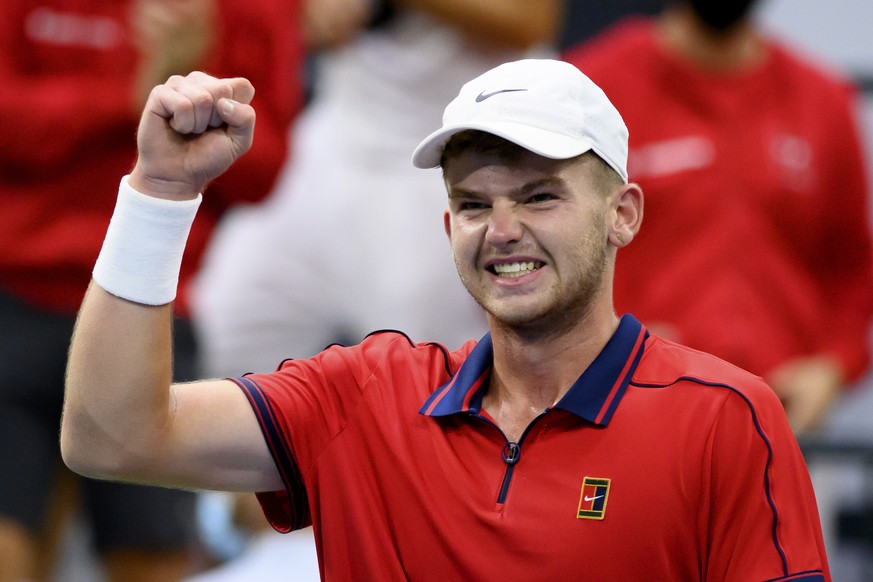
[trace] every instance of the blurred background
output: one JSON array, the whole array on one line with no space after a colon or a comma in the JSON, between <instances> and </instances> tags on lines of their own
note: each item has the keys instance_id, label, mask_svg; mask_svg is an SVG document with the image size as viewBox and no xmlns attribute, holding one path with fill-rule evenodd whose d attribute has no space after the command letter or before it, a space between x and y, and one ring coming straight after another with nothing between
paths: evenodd
<instances>
[{"instance_id":1,"label":"blurred background","mask_svg":"<svg viewBox=\"0 0 873 582\"><path fill-rule=\"evenodd\" d=\"M833 578L842 582L873 582L873 374L867 373L854 389L845 393L829 413L821 429L813 436L801 436L801 444L808 461L819 504ZM810 0L762 0L755 16L768 30L812 59L840 69L861 88L863 100L862 125L869 167L873 168L873 3L869 0L836 0L829 2ZM632 10L655 14L661 6L661 1L638 2L566 0L557 47L561 49L587 38L612 21ZM51 582L102 582L106 578L87 541L89 525L77 514L61 534L56 564L48 575ZM245 540L239 540L240 532L226 524L217 524L206 525L213 551L239 552Z\"/></svg>"}]
</instances>

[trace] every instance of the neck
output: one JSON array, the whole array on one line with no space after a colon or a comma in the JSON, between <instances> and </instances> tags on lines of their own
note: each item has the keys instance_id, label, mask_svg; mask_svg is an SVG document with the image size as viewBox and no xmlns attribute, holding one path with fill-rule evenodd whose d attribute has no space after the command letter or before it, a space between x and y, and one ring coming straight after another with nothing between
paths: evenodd
<instances>
[{"instance_id":1,"label":"neck","mask_svg":"<svg viewBox=\"0 0 873 582\"><path fill-rule=\"evenodd\" d=\"M555 335L530 334L520 331L491 325L494 356L492 376L483 403L486 410L501 424L499 417L506 419L511 418L525 426L535 416L559 400L597 356L614 333L619 323L609 304L608 309L589 313L575 325Z\"/></svg>"},{"instance_id":2,"label":"neck","mask_svg":"<svg viewBox=\"0 0 873 582\"><path fill-rule=\"evenodd\" d=\"M657 39L662 48L668 52L676 55L702 69L720 72L740 71L752 68L761 62L766 56L766 47L754 24L748 19L740 22L732 28L723 32L717 32L710 29L698 19L690 9L674 7L664 11L658 20Z\"/></svg>"}]
</instances>

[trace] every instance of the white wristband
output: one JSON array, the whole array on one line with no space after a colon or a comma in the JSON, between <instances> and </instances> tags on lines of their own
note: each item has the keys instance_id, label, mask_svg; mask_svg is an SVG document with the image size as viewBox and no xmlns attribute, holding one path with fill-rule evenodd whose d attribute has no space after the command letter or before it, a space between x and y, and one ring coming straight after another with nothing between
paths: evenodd
<instances>
[{"instance_id":1,"label":"white wristband","mask_svg":"<svg viewBox=\"0 0 873 582\"><path fill-rule=\"evenodd\" d=\"M103 245L92 274L96 283L111 294L138 303L149 305L164 305L175 300L182 257L190 229L203 196L187 201L176 201L157 198L137 192L128 183L128 176L124 176L121 181L117 202Z\"/></svg>"}]
</instances>

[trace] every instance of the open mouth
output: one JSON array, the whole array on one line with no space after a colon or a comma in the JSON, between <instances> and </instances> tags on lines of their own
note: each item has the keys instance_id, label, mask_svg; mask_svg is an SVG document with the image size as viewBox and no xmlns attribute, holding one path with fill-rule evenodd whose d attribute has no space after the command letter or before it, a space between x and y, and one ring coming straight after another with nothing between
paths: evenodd
<instances>
[{"instance_id":1,"label":"open mouth","mask_svg":"<svg viewBox=\"0 0 873 582\"><path fill-rule=\"evenodd\" d=\"M496 264L489 266L488 270L499 277L510 278L516 278L530 273L542 267L543 263L532 261L526 261L522 262L516 262Z\"/></svg>"}]
</instances>

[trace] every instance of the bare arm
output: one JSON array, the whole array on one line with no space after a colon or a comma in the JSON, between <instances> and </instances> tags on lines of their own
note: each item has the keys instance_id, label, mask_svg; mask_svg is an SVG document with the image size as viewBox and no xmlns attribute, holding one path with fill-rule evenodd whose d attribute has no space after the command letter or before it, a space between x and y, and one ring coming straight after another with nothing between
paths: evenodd
<instances>
[{"instance_id":1,"label":"bare arm","mask_svg":"<svg viewBox=\"0 0 873 582\"><path fill-rule=\"evenodd\" d=\"M304 40L309 50L314 51L333 48L340 46L351 40L366 24L369 17L372 4L370 0L306 0L303 7L303 26Z\"/></svg>"},{"instance_id":2,"label":"bare arm","mask_svg":"<svg viewBox=\"0 0 873 582\"><path fill-rule=\"evenodd\" d=\"M135 112L139 113L143 108L152 88L172 75L184 75L203 66L215 40L215 0L183 0L172 2L161 0L136 0L132 6L130 22L133 34L133 41L140 57L135 80L134 102Z\"/></svg>"},{"instance_id":3,"label":"bare arm","mask_svg":"<svg viewBox=\"0 0 873 582\"><path fill-rule=\"evenodd\" d=\"M562 1L552 0L396 0L398 5L426 11L476 38L484 39L495 43L523 48L527 48L539 44L550 44L555 42L562 16Z\"/></svg>"},{"instance_id":4,"label":"bare arm","mask_svg":"<svg viewBox=\"0 0 873 582\"><path fill-rule=\"evenodd\" d=\"M241 391L229 380L171 385L171 305L147 306L116 297L92 282L84 301L73 337L68 365L61 440L63 459L76 471L91 476L172 486L255 491L281 489L281 482L253 414ZM195 72L187 77L175 77L153 90L146 105L138 133L139 158L130 178L130 185L142 194L173 200L192 199L249 148L256 116L249 104L255 92L245 79L218 80Z\"/></svg>"},{"instance_id":5,"label":"bare arm","mask_svg":"<svg viewBox=\"0 0 873 582\"><path fill-rule=\"evenodd\" d=\"M524 49L541 44L549 45L556 41L562 14L562 1L555 0L384 0L400 9L414 9L427 12L474 38L485 40L498 45ZM309 49L320 49L340 46L352 38L366 23L374 6L382 0L308 0L304 6L304 31Z\"/></svg>"},{"instance_id":6,"label":"bare arm","mask_svg":"<svg viewBox=\"0 0 873 582\"><path fill-rule=\"evenodd\" d=\"M799 357L782 364L767 375L767 381L782 401L788 419L795 434L809 433L818 429L846 382L845 375L839 361L835 358L823 354Z\"/></svg>"}]
</instances>

